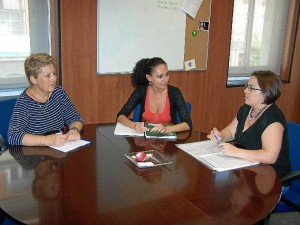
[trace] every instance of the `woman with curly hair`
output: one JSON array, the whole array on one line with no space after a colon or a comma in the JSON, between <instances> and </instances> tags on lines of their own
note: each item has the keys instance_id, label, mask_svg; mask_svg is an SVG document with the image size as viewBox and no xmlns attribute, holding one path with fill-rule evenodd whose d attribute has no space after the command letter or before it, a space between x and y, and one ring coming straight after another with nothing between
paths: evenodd
<instances>
[{"instance_id":1,"label":"woman with curly hair","mask_svg":"<svg viewBox=\"0 0 300 225\"><path fill-rule=\"evenodd\" d=\"M126 126L131 128L140 133L145 132L147 128L144 127L144 122L153 123L157 125L150 131L165 133L185 131L192 129L192 122L186 106L184 98L179 88L169 85L169 74L168 67L165 61L157 56L152 58L147 58L139 60L134 67L131 79L135 89L126 103L117 115L117 121ZM141 104L141 109L138 122L134 122L128 118L128 117L138 104ZM182 122L178 123L176 118L176 113L177 111ZM166 127L162 124L172 124Z\"/></svg>"}]
</instances>

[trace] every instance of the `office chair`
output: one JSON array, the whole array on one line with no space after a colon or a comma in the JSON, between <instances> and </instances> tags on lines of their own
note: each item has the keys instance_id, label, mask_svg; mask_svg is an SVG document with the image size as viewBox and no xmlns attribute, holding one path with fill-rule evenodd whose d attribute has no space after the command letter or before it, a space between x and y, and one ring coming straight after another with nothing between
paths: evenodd
<instances>
[{"instance_id":1,"label":"office chair","mask_svg":"<svg viewBox=\"0 0 300 225\"><path fill-rule=\"evenodd\" d=\"M141 107L140 103L139 106L138 104L134 110L133 115L133 122L138 122L140 112L141 108ZM190 115L191 113L191 109L192 107L190 102L186 102L186 106L189 113ZM180 116L179 118L179 113L177 112L176 111L177 123L181 123Z\"/></svg>"},{"instance_id":2,"label":"office chair","mask_svg":"<svg viewBox=\"0 0 300 225\"><path fill-rule=\"evenodd\" d=\"M190 115L191 113L191 103L189 102L185 102L186 104L187 109L189 113ZM177 123L181 123L181 119L180 119L178 111L176 112L177 122Z\"/></svg>"},{"instance_id":3,"label":"office chair","mask_svg":"<svg viewBox=\"0 0 300 225\"><path fill-rule=\"evenodd\" d=\"M285 212L296 211L300 212L300 124L293 122L288 122L288 130L290 150L291 169L291 173L281 179L281 183L283 184L287 182L292 182L288 190L282 195L280 200L273 212L276 213Z\"/></svg>"},{"instance_id":4,"label":"office chair","mask_svg":"<svg viewBox=\"0 0 300 225\"><path fill-rule=\"evenodd\" d=\"M134 110L133 115L133 120L132 118L133 122L138 122L139 118L139 116L141 109L141 104L138 104Z\"/></svg>"},{"instance_id":5,"label":"office chair","mask_svg":"<svg viewBox=\"0 0 300 225\"><path fill-rule=\"evenodd\" d=\"M2 143L0 139L0 151L0 152L6 150L8 146L8 138L7 136L9 123L11 118L12 113L16 103L18 96L14 96L12 97L4 97L0 99L0 138L1 140L1 136L3 138ZM17 222L13 221L13 219L9 218L1 209L0 212L0 224L3 225L17 225Z\"/></svg>"},{"instance_id":6,"label":"office chair","mask_svg":"<svg viewBox=\"0 0 300 225\"><path fill-rule=\"evenodd\" d=\"M7 217L5 218L4 219L1 224L2 225L17 225L19 224Z\"/></svg>"},{"instance_id":7,"label":"office chair","mask_svg":"<svg viewBox=\"0 0 300 225\"><path fill-rule=\"evenodd\" d=\"M6 148L8 145L8 138L7 136L8 128L11 116L18 96L13 96L15 97L4 97L0 99L0 135L1 135L3 139L2 142L4 142L4 143L0 143L1 145L1 149L0 150L6 150Z\"/></svg>"}]
</instances>

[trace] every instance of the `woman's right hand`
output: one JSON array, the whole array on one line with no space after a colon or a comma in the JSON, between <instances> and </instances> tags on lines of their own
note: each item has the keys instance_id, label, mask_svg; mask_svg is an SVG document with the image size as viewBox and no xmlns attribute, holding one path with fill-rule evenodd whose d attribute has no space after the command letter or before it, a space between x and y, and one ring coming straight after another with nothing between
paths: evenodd
<instances>
[{"instance_id":1,"label":"woman's right hand","mask_svg":"<svg viewBox=\"0 0 300 225\"><path fill-rule=\"evenodd\" d=\"M134 130L138 133L143 133L147 131L148 129L144 126L144 122L136 122L134 126Z\"/></svg>"},{"instance_id":2,"label":"woman's right hand","mask_svg":"<svg viewBox=\"0 0 300 225\"><path fill-rule=\"evenodd\" d=\"M67 135L63 134L54 134L46 136L49 142L49 145L47 146L52 146L59 147L64 145L64 144L68 139L67 140Z\"/></svg>"},{"instance_id":3,"label":"woman's right hand","mask_svg":"<svg viewBox=\"0 0 300 225\"><path fill-rule=\"evenodd\" d=\"M221 132L216 128L214 127L207 136L207 139L208 137L211 141L215 142L219 142L223 139L222 136Z\"/></svg>"}]
</instances>

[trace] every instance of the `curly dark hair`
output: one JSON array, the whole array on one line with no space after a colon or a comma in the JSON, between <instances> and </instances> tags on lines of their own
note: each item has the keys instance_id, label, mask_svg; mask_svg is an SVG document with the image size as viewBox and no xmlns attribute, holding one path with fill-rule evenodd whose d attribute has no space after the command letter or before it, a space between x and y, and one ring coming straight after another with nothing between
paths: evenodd
<instances>
[{"instance_id":1,"label":"curly dark hair","mask_svg":"<svg viewBox=\"0 0 300 225\"><path fill-rule=\"evenodd\" d=\"M132 72L131 79L132 83L135 87L140 85L143 86L148 85L148 80L146 77L147 74L151 75L155 67L162 64L167 65L165 61L161 58L157 57L152 57L154 58L144 58L138 61L133 69L133 74Z\"/></svg>"}]
</instances>

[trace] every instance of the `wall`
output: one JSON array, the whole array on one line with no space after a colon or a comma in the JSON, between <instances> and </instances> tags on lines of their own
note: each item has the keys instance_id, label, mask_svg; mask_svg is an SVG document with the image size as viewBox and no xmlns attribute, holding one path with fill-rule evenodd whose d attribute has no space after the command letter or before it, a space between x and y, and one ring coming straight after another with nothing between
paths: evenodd
<instances>
[{"instance_id":1,"label":"wall","mask_svg":"<svg viewBox=\"0 0 300 225\"><path fill-rule=\"evenodd\" d=\"M61 59L62 85L70 96L72 100L84 118L86 124L95 123L115 122L115 117L117 113L129 96L133 89L130 82L130 76L126 75L112 75L96 76L96 50L97 46L96 39L97 32L96 27L96 12L97 0L65 0L60 2L61 18ZM229 51L232 8L232 0L213 0L212 5L209 46L208 61L208 67L206 71L186 72L171 72L170 83L179 87L182 91L186 100L192 102L192 118L195 128L207 132L214 126L221 128L231 121L240 105L243 104L243 87L226 88L227 67ZM277 104L282 108L288 120L293 121L300 122L300 99L299 86L300 81L299 76L300 68L299 64L300 56L300 35L298 35L294 53L294 63L292 69L292 83L284 85L282 95Z\"/></svg>"}]
</instances>

